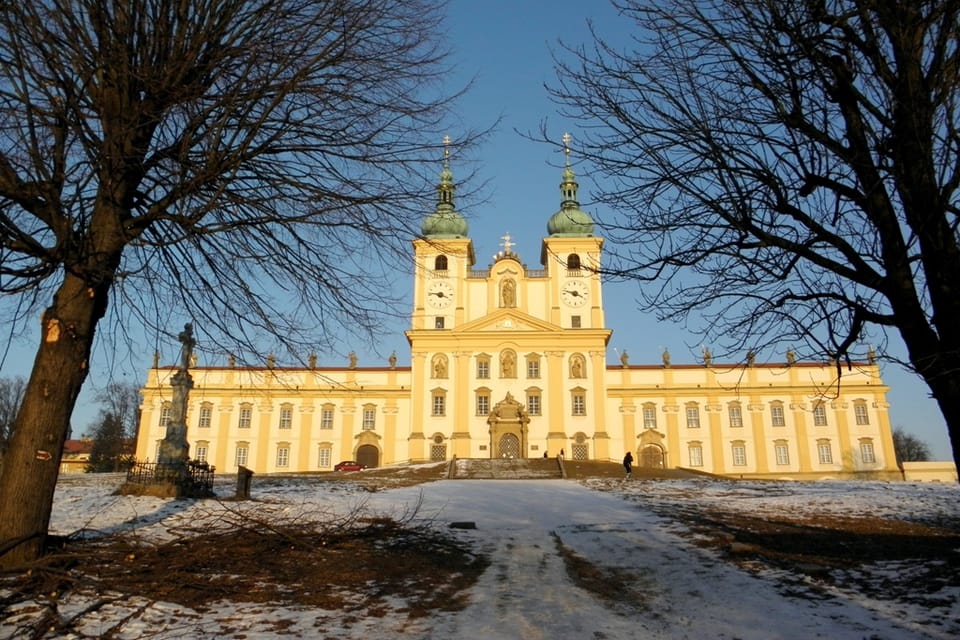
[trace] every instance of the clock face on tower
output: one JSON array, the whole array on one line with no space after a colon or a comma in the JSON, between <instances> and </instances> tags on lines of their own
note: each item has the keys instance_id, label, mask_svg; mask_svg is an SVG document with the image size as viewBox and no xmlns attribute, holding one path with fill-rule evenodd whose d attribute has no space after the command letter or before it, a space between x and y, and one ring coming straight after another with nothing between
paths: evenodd
<instances>
[{"instance_id":1,"label":"clock face on tower","mask_svg":"<svg viewBox=\"0 0 960 640\"><path fill-rule=\"evenodd\" d=\"M439 309L445 308L452 303L454 295L454 289L449 283L442 281L434 281L428 286L427 293L427 301L433 307Z\"/></svg>"},{"instance_id":2,"label":"clock face on tower","mask_svg":"<svg viewBox=\"0 0 960 640\"><path fill-rule=\"evenodd\" d=\"M567 305L573 307L579 307L586 303L589 292L587 285L583 282L578 280L568 282L564 285L561 291L561 299Z\"/></svg>"}]
</instances>

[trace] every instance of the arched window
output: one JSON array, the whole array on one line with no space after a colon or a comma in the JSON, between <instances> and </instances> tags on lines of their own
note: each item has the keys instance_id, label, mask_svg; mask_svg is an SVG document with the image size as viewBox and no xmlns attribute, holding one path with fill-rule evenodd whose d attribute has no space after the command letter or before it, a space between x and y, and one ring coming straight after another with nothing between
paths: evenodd
<instances>
[{"instance_id":1,"label":"arched window","mask_svg":"<svg viewBox=\"0 0 960 640\"><path fill-rule=\"evenodd\" d=\"M575 253L570 253L567 258L567 266L566 264L568 270L579 270L581 267L581 263L580 256Z\"/></svg>"},{"instance_id":2,"label":"arched window","mask_svg":"<svg viewBox=\"0 0 960 640\"><path fill-rule=\"evenodd\" d=\"M435 260L435 264L434 268L438 271L446 271L448 268L448 258L444 255L438 255Z\"/></svg>"}]
</instances>

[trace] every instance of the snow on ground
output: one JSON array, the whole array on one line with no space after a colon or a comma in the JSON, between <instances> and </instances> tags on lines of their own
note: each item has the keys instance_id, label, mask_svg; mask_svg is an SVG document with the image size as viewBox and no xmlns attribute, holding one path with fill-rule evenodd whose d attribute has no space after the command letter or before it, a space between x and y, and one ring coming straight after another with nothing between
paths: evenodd
<instances>
[{"instance_id":1,"label":"snow on ground","mask_svg":"<svg viewBox=\"0 0 960 640\"><path fill-rule=\"evenodd\" d=\"M119 600L86 615L82 635L48 637L95 637L110 630L114 639L233 638L448 638L535 639L717 638L745 640L828 638L832 640L946 638L960 637L960 590L957 579L932 608L899 601L878 601L863 594L836 589L806 593L795 585L785 590L777 572L748 573L694 542L669 515L670 508L707 509L716 504L755 515L805 511L894 516L930 524L960 522L960 489L955 485L899 483L847 483L729 482L702 480L617 481L600 479L581 483L559 480L449 480L370 493L347 482L317 482L306 477L258 478L254 481L252 509L258 504L289 505L292 514L307 508L346 512L360 505L379 513L402 515L411 511L445 529L449 522L475 521L477 528L450 530L490 558L490 566L471 591L467 608L412 621L397 611L378 617L344 619L338 612L225 602L207 611L193 611L177 605L136 599ZM109 495L123 480L116 476L86 475L64 478L58 487L52 521L54 533L68 534L84 528L105 531L129 530L150 539L161 538L178 523L223 508L215 501L196 502ZM562 556L571 552L597 566L617 568L632 577L620 598L613 603L575 585L569 576ZM0 622L0 639L12 638L16 623L36 612L27 603ZM80 595L60 607L77 611L90 604ZM224 484L217 493L231 496L232 486Z\"/></svg>"}]
</instances>

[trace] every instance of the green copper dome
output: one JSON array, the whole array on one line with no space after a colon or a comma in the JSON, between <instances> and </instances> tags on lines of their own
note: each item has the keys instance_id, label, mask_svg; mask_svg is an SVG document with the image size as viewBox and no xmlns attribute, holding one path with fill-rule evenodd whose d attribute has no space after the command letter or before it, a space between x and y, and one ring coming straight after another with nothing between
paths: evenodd
<instances>
[{"instance_id":1,"label":"green copper dome","mask_svg":"<svg viewBox=\"0 0 960 640\"><path fill-rule=\"evenodd\" d=\"M568 163L563 174L563 181L560 186L562 199L561 209L550 218L547 224L547 233L552 236L592 236L594 231L594 222L590 215L579 208L579 203L577 199L577 191L578 187L573 170Z\"/></svg>"},{"instance_id":2,"label":"green copper dome","mask_svg":"<svg viewBox=\"0 0 960 640\"><path fill-rule=\"evenodd\" d=\"M443 169L440 175L440 182L438 186L438 199L435 211L424 219L421 226L423 236L436 238L453 237L466 237L468 232L468 224L465 218L456 211L453 203L455 188L452 172L449 167L447 149Z\"/></svg>"}]
</instances>

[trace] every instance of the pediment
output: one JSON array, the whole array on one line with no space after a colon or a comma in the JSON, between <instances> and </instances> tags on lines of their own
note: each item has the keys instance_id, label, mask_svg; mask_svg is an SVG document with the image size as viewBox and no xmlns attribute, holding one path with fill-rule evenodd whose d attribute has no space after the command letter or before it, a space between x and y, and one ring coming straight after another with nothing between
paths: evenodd
<instances>
[{"instance_id":1,"label":"pediment","mask_svg":"<svg viewBox=\"0 0 960 640\"><path fill-rule=\"evenodd\" d=\"M454 333L481 332L500 332L507 331L530 332L562 332L561 327L534 317L514 309L502 309L464 324L454 330Z\"/></svg>"}]
</instances>

